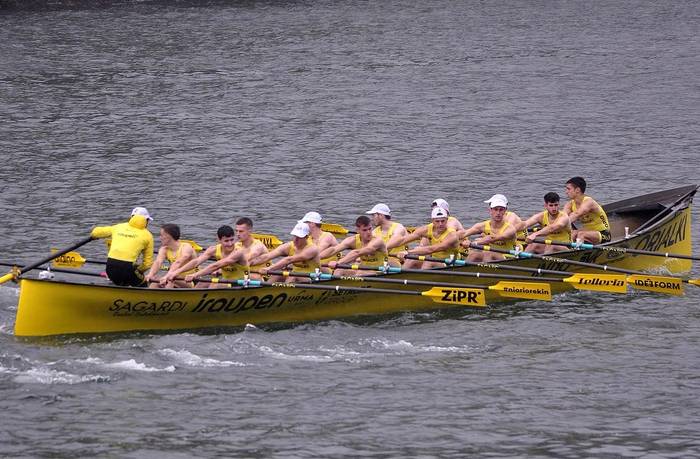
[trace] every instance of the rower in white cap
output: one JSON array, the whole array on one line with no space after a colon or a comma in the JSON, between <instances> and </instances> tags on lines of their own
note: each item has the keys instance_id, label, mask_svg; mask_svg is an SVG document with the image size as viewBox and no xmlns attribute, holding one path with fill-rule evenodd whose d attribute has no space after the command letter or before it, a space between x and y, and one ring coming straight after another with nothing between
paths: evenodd
<instances>
[{"instance_id":1,"label":"rower in white cap","mask_svg":"<svg viewBox=\"0 0 700 459\"><path fill-rule=\"evenodd\" d=\"M408 233L405 227L400 222L392 221L391 210L386 204L380 203L365 213L371 215L372 221L374 227L372 234L377 237L381 238L384 242L389 254L389 264L393 266L400 266L401 263L398 257L398 253L405 249L405 245L401 243Z\"/></svg>"},{"instance_id":2,"label":"rower in white cap","mask_svg":"<svg viewBox=\"0 0 700 459\"><path fill-rule=\"evenodd\" d=\"M335 236L329 232L321 230L322 218L318 212L312 211L306 213L303 218L299 221L308 224L310 232L309 236L314 244L317 246L320 253L326 249L335 246L338 242ZM330 257L321 259L321 265L327 264L331 261L336 261L341 257L337 256ZM324 272L331 273L330 269L325 266L320 269Z\"/></svg>"},{"instance_id":3,"label":"rower in white cap","mask_svg":"<svg viewBox=\"0 0 700 459\"><path fill-rule=\"evenodd\" d=\"M258 272L264 276L270 271L282 270L291 270L296 272L313 273L320 265L319 251L317 246L309 239L310 229L308 224L300 221L299 220L290 233L293 237L292 241L283 244L271 251L255 258L250 261L250 265L260 265L268 261L278 257L283 257L267 268L261 268ZM292 282L311 282L311 278L307 276L300 277L288 276L285 281ZM283 276L272 276L272 282L282 281Z\"/></svg>"},{"instance_id":4,"label":"rower in white cap","mask_svg":"<svg viewBox=\"0 0 700 459\"><path fill-rule=\"evenodd\" d=\"M431 223L418 228L404 239L402 243L406 245L411 242L422 238L426 238L426 243L400 253L399 256L402 260L408 255L426 255L442 259L455 258L459 258L459 241L455 230L447 225L449 214L446 210L441 207L435 206L431 212ZM429 261L423 261L412 259L405 259L403 266L406 268L413 268L429 269L437 267L445 267L444 263Z\"/></svg>"},{"instance_id":5,"label":"rower in white cap","mask_svg":"<svg viewBox=\"0 0 700 459\"><path fill-rule=\"evenodd\" d=\"M455 217L450 213L449 203L445 199L439 198L434 200L431 204L431 210L437 207L444 209L449 215L447 223L447 227L459 231L464 229L462 223Z\"/></svg>"},{"instance_id":6,"label":"rower in white cap","mask_svg":"<svg viewBox=\"0 0 700 459\"><path fill-rule=\"evenodd\" d=\"M489 204L490 219L477 223L470 228L459 232L459 239L463 241L461 245L468 248L470 243L469 236L477 234L482 235L472 243L483 245L491 245L498 249L507 250L514 250L516 242L516 231L518 227L511 224L505 217L507 211L508 201L504 195L497 194L493 196L485 202ZM488 262L504 259L504 255L500 253L470 249L467 261L474 262Z\"/></svg>"}]
</instances>

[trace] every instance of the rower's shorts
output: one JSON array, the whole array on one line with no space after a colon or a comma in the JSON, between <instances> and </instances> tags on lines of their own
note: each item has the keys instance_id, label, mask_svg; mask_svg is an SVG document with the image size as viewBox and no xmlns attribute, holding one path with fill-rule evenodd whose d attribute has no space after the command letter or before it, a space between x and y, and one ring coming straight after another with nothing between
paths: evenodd
<instances>
[{"instance_id":1,"label":"rower's shorts","mask_svg":"<svg viewBox=\"0 0 700 459\"><path fill-rule=\"evenodd\" d=\"M108 257L106 265L106 272L109 279L115 284L121 286L125 286L144 287L146 284L142 274L138 272L136 266L131 262L109 258Z\"/></svg>"},{"instance_id":2,"label":"rower's shorts","mask_svg":"<svg viewBox=\"0 0 700 459\"><path fill-rule=\"evenodd\" d=\"M599 232L601 236L601 243L608 242L612 241L611 240L611 234L609 230L607 229L605 230L599 231Z\"/></svg>"}]
</instances>

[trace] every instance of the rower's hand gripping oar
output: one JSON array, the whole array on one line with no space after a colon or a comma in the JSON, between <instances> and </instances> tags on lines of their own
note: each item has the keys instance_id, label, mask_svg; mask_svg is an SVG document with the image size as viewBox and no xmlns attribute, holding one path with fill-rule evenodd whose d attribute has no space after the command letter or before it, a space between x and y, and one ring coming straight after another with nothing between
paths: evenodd
<instances>
[{"instance_id":1,"label":"rower's hand gripping oar","mask_svg":"<svg viewBox=\"0 0 700 459\"><path fill-rule=\"evenodd\" d=\"M88 237L77 242L71 246L53 253L49 256L39 261L15 271L6 274L0 278L0 284L4 283L10 280L16 279L23 274L62 255L72 251L84 245L93 240L92 236L88 236Z\"/></svg>"},{"instance_id":2,"label":"rower's hand gripping oar","mask_svg":"<svg viewBox=\"0 0 700 459\"><path fill-rule=\"evenodd\" d=\"M488 245L480 245L472 243L468 247L479 250L483 250L512 255L518 258L531 258L584 267L600 270L627 274L627 276L622 276L626 283L637 289L673 295L683 295L683 282L696 285L700 285L700 279L694 279L690 280L671 276L662 276L652 275L642 272L593 263L584 262L520 251L499 249Z\"/></svg>"},{"instance_id":3,"label":"rower's hand gripping oar","mask_svg":"<svg viewBox=\"0 0 700 459\"><path fill-rule=\"evenodd\" d=\"M549 245L565 246L574 249L596 249L613 253L626 253L652 256L700 261L700 257L682 254L665 252L659 252L623 247L613 246L597 245L588 243L568 242L556 241L544 238L535 238L533 242Z\"/></svg>"}]
</instances>

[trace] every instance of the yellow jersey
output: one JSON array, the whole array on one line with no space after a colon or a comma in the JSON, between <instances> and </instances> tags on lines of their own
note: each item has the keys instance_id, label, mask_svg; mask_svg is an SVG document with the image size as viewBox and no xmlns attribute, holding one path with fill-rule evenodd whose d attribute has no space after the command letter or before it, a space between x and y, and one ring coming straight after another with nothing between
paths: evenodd
<instances>
[{"instance_id":1,"label":"yellow jersey","mask_svg":"<svg viewBox=\"0 0 700 459\"><path fill-rule=\"evenodd\" d=\"M593 211L581 216L579 219L583 226L583 230L598 231L610 230L608 218L602 207L594 200L588 196L584 196L582 203L589 199L594 203L597 210ZM577 206L576 201L571 201L571 208L572 212L576 212Z\"/></svg>"},{"instance_id":2,"label":"yellow jersey","mask_svg":"<svg viewBox=\"0 0 700 459\"><path fill-rule=\"evenodd\" d=\"M384 262L388 260L388 254L385 246L383 250L378 250L374 252L360 256L361 264L371 267L379 267L384 265ZM355 240L354 249L356 250L360 249L364 247L359 234L355 235Z\"/></svg>"},{"instance_id":3,"label":"yellow jersey","mask_svg":"<svg viewBox=\"0 0 700 459\"><path fill-rule=\"evenodd\" d=\"M244 279L249 272L249 265L247 264L234 263L232 264L221 267L221 278L228 280ZM220 243L216 245L215 255L216 260L220 260L226 256L223 252L223 248ZM243 243L235 242L233 250L240 250Z\"/></svg>"},{"instance_id":4,"label":"yellow jersey","mask_svg":"<svg viewBox=\"0 0 700 459\"><path fill-rule=\"evenodd\" d=\"M558 242L572 242L572 230L570 221L565 227L556 232L550 233L545 236L548 239ZM545 209L543 213L542 220L542 226L545 227L550 224L549 216L549 212ZM555 221L561 213L558 212L554 219Z\"/></svg>"},{"instance_id":5,"label":"yellow jersey","mask_svg":"<svg viewBox=\"0 0 700 459\"><path fill-rule=\"evenodd\" d=\"M181 255L182 248L185 243L179 242L178 248L174 253L168 248L166 248L166 258L172 267L172 265ZM196 267L192 269L182 273L179 275L184 276L195 273L198 269ZM189 262L191 260L186 260L185 263Z\"/></svg>"},{"instance_id":6,"label":"yellow jersey","mask_svg":"<svg viewBox=\"0 0 700 459\"><path fill-rule=\"evenodd\" d=\"M320 260L317 255L314 260L307 260L299 262L293 263L293 271L304 272L308 273L315 272L316 269L320 269ZM296 248L293 242L290 242L289 256L294 256L296 252ZM314 245L310 238L306 240L306 245L302 249L302 250L310 246L310 245Z\"/></svg>"},{"instance_id":7,"label":"yellow jersey","mask_svg":"<svg viewBox=\"0 0 700 459\"><path fill-rule=\"evenodd\" d=\"M509 239L501 240L496 241L489 244L490 245L503 250L515 250L516 240L517 236L513 236L513 237ZM491 225L491 219L484 221L485 226L483 235L500 235L504 233L506 229L510 226L510 223L504 220L503 223L495 234Z\"/></svg>"},{"instance_id":8,"label":"yellow jersey","mask_svg":"<svg viewBox=\"0 0 700 459\"><path fill-rule=\"evenodd\" d=\"M435 224L431 223L427 225L427 232L426 236L429 245L437 244L445 240L448 235L456 231L452 228L446 228L446 230L438 236L433 233L434 225ZM457 240L453 247L437 252L431 254L432 257L444 259L452 257L455 259L460 259L459 248L459 241Z\"/></svg>"}]
</instances>

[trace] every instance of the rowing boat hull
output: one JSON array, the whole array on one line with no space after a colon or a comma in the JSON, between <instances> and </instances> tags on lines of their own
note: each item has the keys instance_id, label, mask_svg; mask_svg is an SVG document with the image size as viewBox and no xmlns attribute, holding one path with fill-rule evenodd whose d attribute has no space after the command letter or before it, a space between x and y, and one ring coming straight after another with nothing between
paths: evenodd
<instances>
[{"instance_id":1,"label":"rowing boat hull","mask_svg":"<svg viewBox=\"0 0 700 459\"><path fill-rule=\"evenodd\" d=\"M450 304L436 303L427 297L369 292L318 290L282 285L241 289L146 289L23 278L20 282L20 294L15 329L15 336L37 336L155 330L185 330L240 326L248 324L293 323L451 307ZM697 187L685 187L618 202L605 207L610 216L614 236L624 234L625 225L632 231L629 238L619 238L608 244L610 248L623 247L691 255L691 223L690 204ZM490 280L461 276L455 272L497 272L505 274L524 274L509 267L526 267L581 272L594 272L594 270L556 261L531 259L510 259L488 267L463 267L442 269L432 273L416 274L402 273L388 275L384 277L428 281L486 285ZM686 272L691 269L691 261L644 255L635 255L613 250L594 249L559 252L555 257L602 264L633 270L657 270L673 273ZM489 305L505 301L495 292L486 290L486 300ZM552 283L552 293L559 293L571 288L566 283ZM360 285L375 288L385 288L386 284L368 281ZM351 281L331 281L332 285L359 286ZM401 286L397 289L416 290L415 286Z\"/></svg>"}]
</instances>

